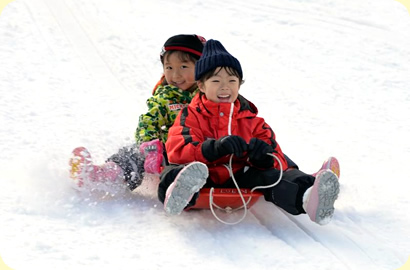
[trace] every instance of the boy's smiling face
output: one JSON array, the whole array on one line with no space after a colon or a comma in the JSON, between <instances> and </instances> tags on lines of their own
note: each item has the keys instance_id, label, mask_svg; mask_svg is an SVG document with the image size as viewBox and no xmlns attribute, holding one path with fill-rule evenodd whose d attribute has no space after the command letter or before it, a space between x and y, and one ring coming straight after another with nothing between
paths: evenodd
<instances>
[{"instance_id":1,"label":"boy's smiling face","mask_svg":"<svg viewBox=\"0 0 410 270\"><path fill-rule=\"evenodd\" d=\"M178 51L169 55L165 57L163 66L165 78L168 83L181 89L185 91L189 89L196 83L195 78L195 63L189 60L185 60L180 56Z\"/></svg>"},{"instance_id":2,"label":"boy's smiling face","mask_svg":"<svg viewBox=\"0 0 410 270\"><path fill-rule=\"evenodd\" d=\"M198 82L198 86L201 92L202 92L206 95L207 99L217 103L230 103L234 102L237 98L239 93L240 83L239 78L234 75L230 75L225 68L218 67L213 75L208 79L204 82Z\"/></svg>"}]
</instances>

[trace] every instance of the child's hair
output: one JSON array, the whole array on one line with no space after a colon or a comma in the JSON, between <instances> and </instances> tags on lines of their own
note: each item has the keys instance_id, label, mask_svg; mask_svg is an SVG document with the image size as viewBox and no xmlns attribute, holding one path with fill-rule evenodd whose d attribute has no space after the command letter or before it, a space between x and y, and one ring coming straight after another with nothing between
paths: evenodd
<instances>
[{"instance_id":1,"label":"child's hair","mask_svg":"<svg viewBox=\"0 0 410 270\"><path fill-rule=\"evenodd\" d=\"M171 51L167 51L162 55L161 60L161 61L164 66L164 61L169 59L168 58L173 54L177 54L178 58L182 61L190 62L188 61L190 61L194 63L194 64L199 60L199 56L194 54L182 51L172 50Z\"/></svg>"},{"instance_id":2,"label":"child's hair","mask_svg":"<svg viewBox=\"0 0 410 270\"><path fill-rule=\"evenodd\" d=\"M210 78L215 75L216 75L223 69L231 76L236 76L239 80L239 85L241 85L245 82L240 76L239 72L235 69L232 67L227 66L224 66L220 67L216 67L209 71L203 74L199 79L199 81L203 83Z\"/></svg>"}]
</instances>

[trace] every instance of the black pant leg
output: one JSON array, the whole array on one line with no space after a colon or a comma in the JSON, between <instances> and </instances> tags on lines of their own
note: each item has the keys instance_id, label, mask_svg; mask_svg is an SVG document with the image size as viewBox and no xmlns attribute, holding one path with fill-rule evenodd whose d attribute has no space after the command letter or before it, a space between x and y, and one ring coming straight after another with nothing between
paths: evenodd
<instances>
[{"instance_id":1,"label":"black pant leg","mask_svg":"<svg viewBox=\"0 0 410 270\"><path fill-rule=\"evenodd\" d=\"M285 154L284 155L284 156L287 162L289 168L299 169L298 165Z\"/></svg>"},{"instance_id":2,"label":"black pant leg","mask_svg":"<svg viewBox=\"0 0 410 270\"><path fill-rule=\"evenodd\" d=\"M124 173L124 179L127 183L127 184L131 191L138 187L141 183L143 178L144 168L144 158L142 157L137 149L135 143L133 145L119 149L117 153L108 158L107 161L114 162L120 166Z\"/></svg>"},{"instance_id":3,"label":"black pant leg","mask_svg":"<svg viewBox=\"0 0 410 270\"><path fill-rule=\"evenodd\" d=\"M272 202L286 211L291 214L296 215L300 214L305 212L302 206L303 204L303 196L306 190L313 185L315 178L311 175L309 175L301 171L296 169L284 171L281 182L276 186L272 188L265 191L265 199Z\"/></svg>"}]
</instances>

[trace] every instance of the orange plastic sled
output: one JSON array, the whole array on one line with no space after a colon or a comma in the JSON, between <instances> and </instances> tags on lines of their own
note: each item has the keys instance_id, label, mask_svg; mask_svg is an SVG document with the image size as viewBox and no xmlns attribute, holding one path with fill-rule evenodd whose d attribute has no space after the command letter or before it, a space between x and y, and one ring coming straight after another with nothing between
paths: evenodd
<instances>
[{"instance_id":1,"label":"orange plastic sled","mask_svg":"<svg viewBox=\"0 0 410 270\"><path fill-rule=\"evenodd\" d=\"M214 188L212 196L214 204L226 210L236 209L243 206L243 202L236 188ZM200 190L199 196L197 200L195 205L188 209L210 209L210 188L204 188ZM256 203L263 194L263 193L259 191L255 191L251 193L251 189L241 189L242 194L246 203L251 198L247 206L248 209Z\"/></svg>"}]
</instances>

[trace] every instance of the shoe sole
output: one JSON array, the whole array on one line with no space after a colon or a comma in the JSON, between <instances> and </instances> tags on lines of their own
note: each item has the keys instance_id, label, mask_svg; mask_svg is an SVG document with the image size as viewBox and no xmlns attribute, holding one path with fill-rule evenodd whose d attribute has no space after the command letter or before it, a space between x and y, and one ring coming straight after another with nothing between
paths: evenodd
<instances>
[{"instance_id":1,"label":"shoe sole","mask_svg":"<svg viewBox=\"0 0 410 270\"><path fill-rule=\"evenodd\" d=\"M206 182L208 175L208 169L206 165L200 162L195 162L188 165L181 170L178 174L175 179L174 186L173 186L169 196L167 196L164 204L164 208L167 213L171 215L176 215L180 214L187 205L191 199L193 195L201 189Z\"/></svg>"},{"instance_id":2,"label":"shoe sole","mask_svg":"<svg viewBox=\"0 0 410 270\"><path fill-rule=\"evenodd\" d=\"M333 216L334 212L334 204L338 196L340 189L338 179L335 173L328 169L318 173L316 179L315 184L312 189L307 208L307 212L311 220L321 225L329 223Z\"/></svg>"}]
</instances>

